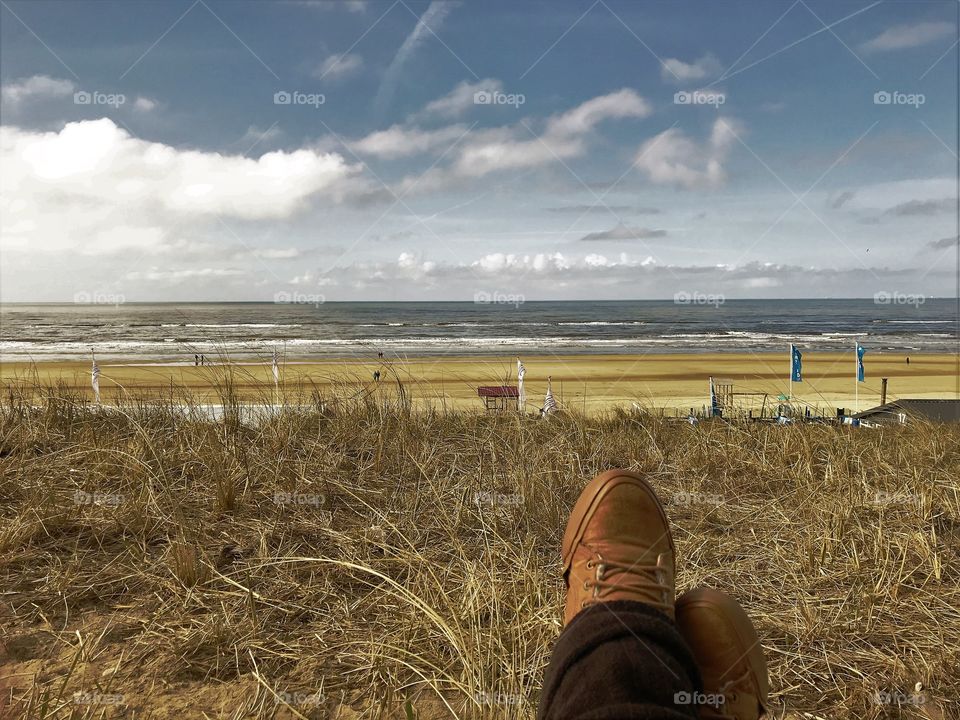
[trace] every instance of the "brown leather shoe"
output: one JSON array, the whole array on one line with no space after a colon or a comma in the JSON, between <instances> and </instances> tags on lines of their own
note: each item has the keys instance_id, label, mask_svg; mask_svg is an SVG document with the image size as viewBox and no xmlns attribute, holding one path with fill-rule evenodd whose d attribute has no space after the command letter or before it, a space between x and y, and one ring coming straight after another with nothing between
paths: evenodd
<instances>
[{"instance_id":1,"label":"brown leather shoe","mask_svg":"<svg viewBox=\"0 0 960 720\"><path fill-rule=\"evenodd\" d=\"M666 515L652 488L640 475L624 470L610 470L595 477L584 489L574 507L567 524L562 545L563 568L567 589L564 625L569 624L573 617L588 605L616 600L634 600L652 605L673 619L675 592L675 550Z\"/></svg>"},{"instance_id":2,"label":"brown leather shoe","mask_svg":"<svg viewBox=\"0 0 960 720\"><path fill-rule=\"evenodd\" d=\"M701 719L756 720L767 711L769 687L767 667L755 628L741 606L729 595L711 588L697 588L683 594L676 602L676 621L680 631L691 649L704 683L704 697L697 697Z\"/></svg>"}]
</instances>

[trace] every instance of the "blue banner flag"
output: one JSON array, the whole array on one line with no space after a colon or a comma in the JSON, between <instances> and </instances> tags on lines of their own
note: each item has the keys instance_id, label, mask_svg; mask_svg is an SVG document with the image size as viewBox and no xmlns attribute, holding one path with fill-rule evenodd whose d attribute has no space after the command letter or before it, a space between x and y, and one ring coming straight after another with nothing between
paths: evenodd
<instances>
[{"instance_id":1,"label":"blue banner flag","mask_svg":"<svg viewBox=\"0 0 960 720\"><path fill-rule=\"evenodd\" d=\"M856 344L857 366L857 382L864 382L865 374L864 376L863 356L867 350L857 342Z\"/></svg>"},{"instance_id":2,"label":"blue banner flag","mask_svg":"<svg viewBox=\"0 0 960 720\"><path fill-rule=\"evenodd\" d=\"M791 379L798 382L802 381L802 354L796 346L791 344Z\"/></svg>"}]
</instances>

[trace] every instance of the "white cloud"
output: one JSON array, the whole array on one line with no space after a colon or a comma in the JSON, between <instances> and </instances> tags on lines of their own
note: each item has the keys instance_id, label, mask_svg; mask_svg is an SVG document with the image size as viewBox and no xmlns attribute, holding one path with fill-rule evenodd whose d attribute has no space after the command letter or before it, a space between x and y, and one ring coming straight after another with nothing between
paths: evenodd
<instances>
[{"instance_id":1,"label":"white cloud","mask_svg":"<svg viewBox=\"0 0 960 720\"><path fill-rule=\"evenodd\" d=\"M607 119L632 117L639 118L647 118L653 111L648 102L631 89L624 88L616 92L593 98L570 110L548 120L546 136L551 137L563 137L582 134L591 131L600 122Z\"/></svg>"},{"instance_id":2,"label":"white cloud","mask_svg":"<svg viewBox=\"0 0 960 720\"><path fill-rule=\"evenodd\" d=\"M347 54L335 54L331 55L324 60L314 73L316 77L333 81L344 79L359 72L362 69L364 62L361 55L353 53Z\"/></svg>"},{"instance_id":3,"label":"white cloud","mask_svg":"<svg viewBox=\"0 0 960 720\"><path fill-rule=\"evenodd\" d=\"M133 103L134 110L141 112L150 112L158 107L158 101L142 96L138 96Z\"/></svg>"},{"instance_id":4,"label":"white cloud","mask_svg":"<svg viewBox=\"0 0 960 720\"><path fill-rule=\"evenodd\" d=\"M861 296L878 282L895 282L897 287L930 287L935 277L949 285L950 272L926 274L926 268L897 270L877 267L845 269L754 261L738 264L683 265L662 262L649 255L587 253L579 256L555 252L525 253L493 252L456 262L435 262L424 258L421 252L405 251L391 261L367 261L338 266L332 271L319 271L294 278L294 284L331 287L327 299L379 298L406 299L442 298L467 300L479 291L523 294L528 299L573 298L668 298L679 292L722 293L729 297L799 297L836 296L838 286L846 289L848 297Z\"/></svg>"},{"instance_id":5,"label":"white cloud","mask_svg":"<svg viewBox=\"0 0 960 720\"><path fill-rule=\"evenodd\" d=\"M467 130L466 126L460 125L449 126L433 130L422 130L418 128L395 125L386 130L375 132L349 145L358 154L391 159L410 156L450 147Z\"/></svg>"},{"instance_id":6,"label":"white cloud","mask_svg":"<svg viewBox=\"0 0 960 720\"><path fill-rule=\"evenodd\" d=\"M639 150L634 165L654 183L678 185L687 188L720 186L726 179L723 163L735 139L735 121L728 118L716 118L709 139L700 145L677 128L671 128L646 141Z\"/></svg>"},{"instance_id":7,"label":"white cloud","mask_svg":"<svg viewBox=\"0 0 960 720\"><path fill-rule=\"evenodd\" d=\"M585 136L604 120L612 118L645 118L652 112L649 103L631 89L624 89L591 99L578 106L548 119L545 130L539 137L531 137L528 128L501 128L471 134L451 167L458 177L481 177L494 171L534 167L581 155L585 150Z\"/></svg>"},{"instance_id":8,"label":"white cloud","mask_svg":"<svg viewBox=\"0 0 960 720\"><path fill-rule=\"evenodd\" d=\"M336 200L359 168L348 166L340 155L306 150L268 152L257 158L181 149L135 138L106 118L97 120L69 123L59 132L36 132L5 126L0 129L0 214L32 223L27 230L15 233L5 226L0 234L0 246L15 247L25 239L33 251L55 251L74 248L90 253L128 250L162 243L164 234L156 230L199 218L278 219L292 216L317 195Z\"/></svg>"},{"instance_id":9,"label":"white cloud","mask_svg":"<svg viewBox=\"0 0 960 720\"><path fill-rule=\"evenodd\" d=\"M699 81L719 75L722 71L722 67L716 57L711 54L707 54L692 63L688 63L675 58L668 58L661 62L661 76L664 81L682 83L692 81Z\"/></svg>"},{"instance_id":10,"label":"white cloud","mask_svg":"<svg viewBox=\"0 0 960 720\"><path fill-rule=\"evenodd\" d=\"M483 91L492 93L503 91L503 83L498 80L489 78L475 82L463 81L456 86L447 94L427 104L420 114L426 116L436 116L446 118L460 117L468 111L475 108L474 97L475 93Z\"/></svg>"},{"instance_id":11,"label":"white cloud","mask_svg":"<svg viewBox=\"0 0 960 720\"><path fill-rule=\"evenodd\" d=\"M226 278L244 276L248 274L244 271L232 268L197 268L170 270L164 270L154 267L145 271L134 271L127 273L125 277L130 280L171 283L176 283L191 279Z\"/></svg>"},{"instance_id":12,"label":"white cloud","mask_svg":"<svg viewBox=\"0 0 960 720\"><path fill-rule=\"evenodd\" d=\"M919 47L954 35L956 31L955 24L948 22L920 22L912 24L903 24L894 26L859 46L861 50L871 52L884 52Z\"/></svg>"},{"instance_id":13,"label":"white cloud","mask_svg":"<svg viewBox=\"0 0 960 720\"><path fill-rule=\"evenodd\" d=\"M76 91L76 86L72 81L54 78L44 75L34 75L34 76L5 84L0 87L0 94L3 102L12 105L16 105L30 100L41 99L61 98L70 96Z\"/></svg>"}]
</instances>

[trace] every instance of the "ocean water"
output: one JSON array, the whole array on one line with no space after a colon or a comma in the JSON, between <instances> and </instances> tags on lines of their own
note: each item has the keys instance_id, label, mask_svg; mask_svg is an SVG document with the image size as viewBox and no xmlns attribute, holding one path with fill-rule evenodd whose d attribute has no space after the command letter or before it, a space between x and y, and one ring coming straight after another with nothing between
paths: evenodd
<instances>
[{"instance_id":1,"label":"ocean water","mask_svg":"<svg viewBox=\"0 0 960 720\"><path fill-rule=\"evenodd\" d=\"M390 357L447 354L481 354L693 352L783 352L791 342L811 351L848 350L857 339L872 352L956 352L960 346L955 299L927 299L920 304L878 303L866 300L728 300L722 304L678 304L668 301L529 302L517 305L458 302L285 304L261 303L146 304L95 305L7 304L0 306L0 360L6 362L87 359L92 349L102 359L193 363L194 353L237 361L261 361L277 347L289 361L331 358L371 358L380 350Z\"/></svg>"}]
</instances>

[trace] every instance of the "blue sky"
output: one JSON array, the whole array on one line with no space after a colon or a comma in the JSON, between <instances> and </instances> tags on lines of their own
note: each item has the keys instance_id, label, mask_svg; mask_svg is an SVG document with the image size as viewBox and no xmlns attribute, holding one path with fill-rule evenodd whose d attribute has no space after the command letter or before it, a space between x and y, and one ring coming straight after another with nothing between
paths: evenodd
<instances>
[{"instance_id":1,"label":"blue sky","mask_svg":"<svg viewBox=\"0 0 960 720\"><path fill-rule=\"evenodd\" d=\"M520 295L528 299L668 298L679 292L721 293L728 297L868 297L878 292L955 296L957 65L957 1L919 2L481 2L20 2L0 2L3 159L0 181L0 299L53 301L120 293L128 300L254 300L321 296L328 300L471 299L480 292Z\"/></svg>"}]
</instances>

